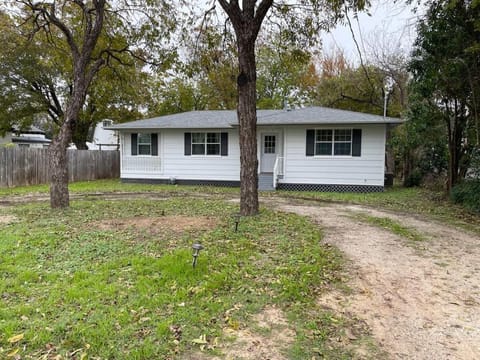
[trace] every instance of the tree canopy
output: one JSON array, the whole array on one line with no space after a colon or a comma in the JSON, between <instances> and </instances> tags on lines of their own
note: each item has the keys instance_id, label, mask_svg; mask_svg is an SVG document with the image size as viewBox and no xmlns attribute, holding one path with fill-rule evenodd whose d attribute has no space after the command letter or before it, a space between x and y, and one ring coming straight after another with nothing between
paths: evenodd
<instances>
[{"instance_id":1,"label":"tree canopy","mask_svg":"<svg viewBox=\"0 0 480 360\"><path fill-rule=\"evenodd\" d=\"M100 95L104 86L103 94L111 94L105 84L94 85L100 77L102 69L110 68L117 75L114 64L135 66L136 61L140 60L152 64L166 63L164 47L168 42L172 30L176 25L176 21L171 15L173 9L170 2L159 0L141 1L73 0L52 0L48 1L16 0L12 2L14 8L13 12L17 18L22 30L29 38L28 44L39 44L32 58L56 71L62 76L42 95L49 116L54 120L58 120L58 129L49 149L50 189L51 207L69 207L68 182L68 170L66 156L66 150L77 130L83 131L81 117L85 121L90 121L95 118L93 114L100 106L96 96ZM28 78L22 85L27 87L31 85ZM112 97L118 101L121 97ZM11 77L19 76L12 73ZM61 93L56 92L60 87Z\"/></svg>"},{"instance_id":2,"label":"tree canopy","mask_svg":"<svg viewBox=\"0 0 480 360\"><path fill-rule=\"evenodd\" d=\"M469 166L472 154L479 145L479 122L478 117L480 86L479 68L480 64L480 3L476 2L457 0L431 1L425 20L421 21L418 27L418 37L416 41L410 66L413 76L414 89L421 98L424 105L423 109L434 114L437 121L443 124L445 134L448 140L448 189L450 189L464 177Z\"/></svg>"},{"instance_id":3,"label":"tree canopy","mask_svg":"<svg viewBox=\"0 0 480 360\"><path fill-rule=\"evenodd\" d=\"M47 32L43 31L45 24L40 24L41 18L34 18L28 11L29 2L16 1L19 11L13 17L3 13L1 19L3 43L7 45L0 50L0 79L4 96L0 100L0 127L9 128L13 123L27 125L38 122L52 134L56 134L62 124L68 100L72 92L72 58L68 54L68 43L62 40L63 35L60 30L50 26ZM149 75L145 70L145 62L161 63L163 68L170 63L173 53L156 45L153 57L148 54L142 46L137 44L142 34L148 39L154 31L147 31L141 28L131 28L124 14L120 15L114 8L107 7L107 13L105 25L100 34L97 45L98 49L91 56L105 59L101 70L96 73L93 86L88 88L84 103L81 108L73 136L73 140L80 149L86 148L89 130L100 120L107 117L117 121L127 121L141 116L140 110L147 108L150 102L147 83ZM81 35L79 13L73 3L65 1L62 16L66 26L72 29L77 37Z\"/></svg>"}]
</instances>

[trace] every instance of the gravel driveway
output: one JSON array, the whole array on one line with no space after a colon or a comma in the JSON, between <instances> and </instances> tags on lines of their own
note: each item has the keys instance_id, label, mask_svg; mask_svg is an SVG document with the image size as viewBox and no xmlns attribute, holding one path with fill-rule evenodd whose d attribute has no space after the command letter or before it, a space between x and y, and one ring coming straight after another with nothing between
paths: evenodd
<instances>
[{"instance_id":1,"label":"gravel driveway","mask_svg":"<svg viewBox=\"0 0 480 360\"><path fill-rule=\"evenodd\" d=\"M353 293L348 295L338 292L329 293L325 298L319 300L324 306L340 312L353 314L366 321L381 348L393 359L480 359L480 238L455 228L423 219L376 210L361 206L336 204L304 206L281 202L276 205L280 210L310 217L324 229L324 242L337 246L351 261L352 270L350 283ZM354 215L359 214L389 218L416 230L428 239L415 248L406 240L388 231L356 219Z\"/></svg>"}]
</instances>

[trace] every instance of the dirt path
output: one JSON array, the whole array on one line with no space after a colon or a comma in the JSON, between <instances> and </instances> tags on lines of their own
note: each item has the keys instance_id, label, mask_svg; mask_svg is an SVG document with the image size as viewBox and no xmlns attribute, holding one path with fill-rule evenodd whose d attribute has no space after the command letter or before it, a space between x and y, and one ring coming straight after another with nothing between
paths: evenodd
<instances>
[{"instance_id":1,"label":"dirt path","mask_svg":"<svg viewBox=\"0 0 480 360\"><path fill-rule=\"evenodd\" d=\"M280 202L277 206L279 210L291 212L310 217L324 229L324 241L338 247L351 261L352 271L350 284L354 293L348 295L338 292L330 293L319 301L325 306L342 313L350 313L366 321L379 345L394 359L480 359L480 238L447 226L407 216L384 212L360 206L335 204L304 206ZM406 240L388 231L357 220L351 215L362 213L377 217L388 217L416 230L428 238L422 245L422 250L412 248Z\"/></svg>"}]
</instances>

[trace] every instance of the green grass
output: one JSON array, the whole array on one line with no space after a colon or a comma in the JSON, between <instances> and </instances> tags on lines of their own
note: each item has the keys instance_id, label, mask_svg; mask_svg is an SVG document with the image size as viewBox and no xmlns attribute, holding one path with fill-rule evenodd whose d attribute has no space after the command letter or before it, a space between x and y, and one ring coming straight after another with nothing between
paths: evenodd
<instances>
[{"instance_id":1,"label":"green grass","mask_svg":"<svg viewBox=\"0 0 480 360\"><path fill-rule=\"evenodd\" d=\"M234 232L231 214L239 211L235 205L222 200L239 196L238 188L132 184L123 184L117 180L70 183L70 192L80 200L73 200L70 210L52 211L44 201L0 208L0 215L14 215L17 220L9 225L0 224L0 359L15 352L24 359L36 359L44 357L120 359L181 358L198 351L204 338L211 354L220 353L215 344L225 342L223 328L243 328L251 325L251 316L272 303L283 309L296 333L296 338L288 353L290 360L320 357L332 359L350 359L355 352L341 334L357 325L353 320L325 312L314 302L318 295L332 286L341 286L342 260L336 250L319 246L321 235L317 228L304 218L265 210L258 217L242 218L238 233ZM480 233L480 218L445 200L443 196L420 189L392 188L383 193L357 194L290 192L262 193L266 197L280 197L304 201L330 201L360 204L425 216ZM173 216L209 217L216 225L207 230L174 231L175 220L167 227L103 226L128 220L152 217L159 218ZM414 244L424 240L421 235L397 222L388 219L366 216L362 220L396 233ZM91 195L100 193L154 193L166 198L154 200L137 199L106 201ZM0 190L0 197L48 194L48 186L34 186ZM196 269L191 268L191 243L199 241L205 246ZM370 342L367 331L358 331L358 342L367 344L373 359L378 350ZM20 334L25 337L15 342L11 337ZM175 327L181 329L181 334L174 332Z\"/></svg>"},{"instance_id":2,"label":"green grass","mask_svg":"<svg viewBox=\"0 0 480 360\"><path fill-rule=\"evenodd\" d=\"M387 188L385 192L364 194L360 193L336 193L280 191L260 193L265 197L278 197L303 200L342 202L372 206L413 214L418 214L480 234L480 216L450 202L444 193L431 191L421 188L405 188L397 187ZM138 192L160 194L166 196L185 196L203 194L217 199L239 197L239 189L209 186L184 186L174 185L130 184L123 183L118 180L99 180L95 181L77 182L69 185L71 194L119 193ZM43 185L36 186L9 188L0 188L0 198L17 195L48 194L48 185Z\"/></svg>"},{"instance_id":3,"label":"green grass","mask_svg":"<svg viewBox=\"0 0 480 360\"><path fill-rule=\"evenodd\" d=\"M199 186L184 186L178 185L156 184L124 183L117 179L106 180L86 181L70 183L69 190L71 194L118 193L132 193L137 192L156 193L160 193L180 196L184 194L196 194L200 193L214 195L239 195L239 188L231 187ZM27 186L8 188L0 188L0 197L28 195L36 195L40 194L49 195L49 185L35 185L33 186Z\"/></svg>"},{"instance_id":4,"label":"green grass","mask_svg":"<svg viewBox=\"0 0 480 360\"><path fill-rule=\"evenodd\" d=\"M399 236L406 239L410 242L415 243L422 242L427 240L427 238L414 229L407 227L396 221L392 219L383 217L377 217L368 215L364 213L357 213L353 216L360 220L379 227L386 229Z\"/></svg>"},{"instance_id":5,"label":"green grass","mask_svg":"<svg viewBox=\"0 0 480 360\"><path fill-rule=\"evenodd\" d=\"M351 358L350 350L322 336L311 336L313 326L330 335L342 330L337 324L324 319L315 302L316 297L327 288L338 283L343 261L335 249L320 246L321 234L317 227L303 217L263 210L259 216L241 219L238 233L234 232L231 214L239 210L234 205L218 200L174 197L164 200L73 201L68 211L54 211L42 202L0 208L4 215L14 215L17 220L0 228L0 359L16 352L23 359L53 358L59 354L62 358L149 359L184 358L185 354L199 351L198 339L205 339L212 354L220 352L214 344L224 341L223 328L248 327L251 316L268 304L274 304L284 310L298 335L290 353L292 359L312 358L319 350L333 358ZM197 228L181 231L175 228L179 216L207 219L214 226L203 230ZM199 241L204 247L195 270L191 265L191 244ZM156 222L144 227L134 227L139 220L154 217ZM109 182L94 182L101 187L114 189L116 185ZM77 191L91 191L91 185L77 184ZM21 333L24 337L16 342L12 337ZM163 218L167 226L160 226Z\"/></svg>"}]
</instances>

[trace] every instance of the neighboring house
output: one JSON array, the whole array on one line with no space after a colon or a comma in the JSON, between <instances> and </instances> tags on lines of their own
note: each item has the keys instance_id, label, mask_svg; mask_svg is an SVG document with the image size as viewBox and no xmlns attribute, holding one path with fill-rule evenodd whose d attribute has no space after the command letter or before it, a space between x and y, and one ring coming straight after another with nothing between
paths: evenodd
<instances>
[{"instance_id":1,"label":"neighboring house","mask_svg":"<svg viewBox=\"0 0 480 360\"><path fill-rule=\"evenodd\" d=\"M119 142L118 137L115 131L106 129L108 127L113 126L113 120L105 119L97 124L94 131L93 138L93 143L88 143L89 150L119 150Z\"/></svg>"},{"instance_id":2,"label":"neighboring house","mask_svg":"<svg viewBox=\"0 0 480 360\"><path fill-rule=\"evenodd\" d=\"M109 127L113 125L113 120L106 119L96 124L93 134L92 138L92 142L86 142L88 150L119 150L119 142L118 137L115 131L106 129L106 127ZM69 149L76 149L76 145L72 143L69 147Z\"/></svg>"},{"instance_id":3,"label":"neighboring house","mask_svg":"<svg viewBox=\"0 0 480 360\"><path fill-rule=\"evenodd\" d=\"M46 138L45 132L34 126L30 126L30 128L25 130L20 130L17 128L12 128L11 131L7 132L4 137L0 137L0 145L7 145L12 144L21 147L40 148L44 148L50 146L51 140Z\"/></svg>"},{"instance_id":4,"label":"neighboring house","mask_svg":"<svg viewBox=\"0 0 480 360\"><path fill-rule=\"evenodd\" d=\"M385 142L387 126L402 123L399 119L320 107L290 110L257 110L257 125L259 188L265 190L274 188L296 190L341 191L382 191L384 186ZM121 179L126 182L153 182L164 183L238 185L240 180L240 158L238 122L236 111L194 111L115 125L108 128L119 132L121 151Z\"/></svg>"}]
</instances>

